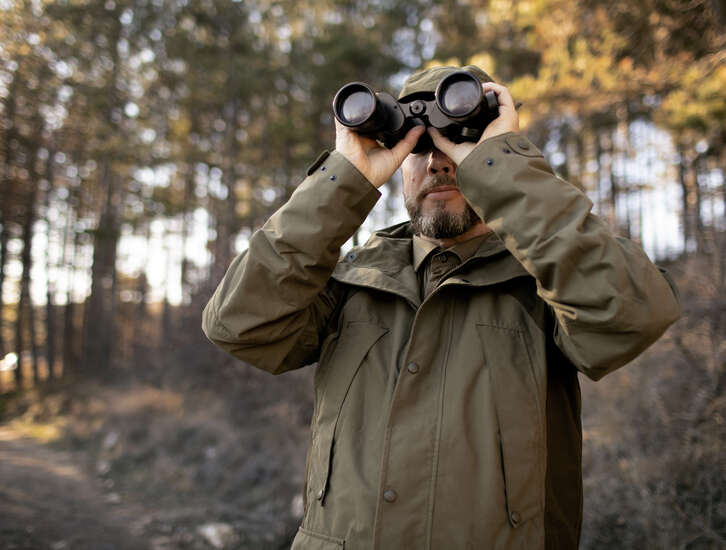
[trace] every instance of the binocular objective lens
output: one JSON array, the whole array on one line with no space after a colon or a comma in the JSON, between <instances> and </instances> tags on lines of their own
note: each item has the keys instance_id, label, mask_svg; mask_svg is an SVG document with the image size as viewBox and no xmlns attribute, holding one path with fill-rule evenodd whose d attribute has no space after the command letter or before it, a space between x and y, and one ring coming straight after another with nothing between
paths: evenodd
<instances>
[{"instance_id":1,"label":"binocular objective lens","mask_svg":"<svg viewBox=\"0 0 726 550\"><path fill-rule=\"evenodd\" d=\"M481 95L481 85L471 80L460 80L454 82L449 85L442 91L441 104L448 113L453 116L462 116L466 115L472 111L478 106Z\"/></svg>"},{"instance_id":2,"label":"binocular objective lens","mask_svg":"<svg viewBox=\"0 0 726 550\"><path fill-rule=\"evenodd\" d=\"M341 108L341 115L344 120L350 124L355 125L364 123L374 111L375 103L375 99L370 93L363 91L356 91L343 100Z\"/></svg>"}]
</instances>

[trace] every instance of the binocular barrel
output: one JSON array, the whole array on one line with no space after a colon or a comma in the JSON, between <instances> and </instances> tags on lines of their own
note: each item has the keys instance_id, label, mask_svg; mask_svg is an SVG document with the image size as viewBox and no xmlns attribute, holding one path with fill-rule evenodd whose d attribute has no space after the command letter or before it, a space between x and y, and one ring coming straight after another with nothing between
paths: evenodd
<instances>
[{"instance_id":1,"label":"binocular barrel","mask_svg":"<svg viewBox=\"0 0 726 550\"><path fill-rule=\"evenodd\" d=\"M369 86L361 82L346 83L336 94L333 101L333 113L337 120L357 133L378 140L390 149L403 138L409 129L415 125L434 126L444 135L456 143L464 141L477 141L488 123L498 116L498 104L494 92L483 93L480 81L468 71L458 71L449 75L439 83L432 99L428 93L415 93L397 100L386 92L375 93ZM415 153L427 151L433 146L428 135L424 134L414 149Z\"/></svg>"},{"instance_id":2,"label":"binocular barrel","mask_svg":"<svg viewBox=\"0 0 726 550\"><path fill-rule=\"evenodd\" d=\"M370 134L386 130L390 132L399 130L404 121L403 112L395 98L389 94L384 92L375 93L368 85L360 82L353 82L344 86L337 92L333 101L333 111L336 118L344 125L362 134Z\"/></svg>"},{"instance_id":3,"label":"binocular barrel","mask_svg":"<svg viewBox=\"0 0 726 550\"><path fill-rule=\"evenodd\" d=\"M448 76L439 83L435 95L439 109L447 116L458 120L473 116L481 109L482 96L483 96L481 84L478 79L472 76L467 72L461 71Z\"/></svg>"}]
</instances>

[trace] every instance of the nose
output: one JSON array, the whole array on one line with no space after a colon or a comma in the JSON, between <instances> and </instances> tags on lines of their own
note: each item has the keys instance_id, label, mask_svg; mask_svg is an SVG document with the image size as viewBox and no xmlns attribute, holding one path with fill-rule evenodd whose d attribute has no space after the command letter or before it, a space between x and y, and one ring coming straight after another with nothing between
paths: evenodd
<instances>
[{"instance_id":1,"label":"nose","mask_svg":"<svg viewBox=\"0 0 726 550\"><path fill-rule=\"evenodd\" d=\"M429 175L444 174L454 176L456 167L453 161L445 154L438 149L434 148L429 154L427 165L427 171Z\"/></svg>"}]
</instances>

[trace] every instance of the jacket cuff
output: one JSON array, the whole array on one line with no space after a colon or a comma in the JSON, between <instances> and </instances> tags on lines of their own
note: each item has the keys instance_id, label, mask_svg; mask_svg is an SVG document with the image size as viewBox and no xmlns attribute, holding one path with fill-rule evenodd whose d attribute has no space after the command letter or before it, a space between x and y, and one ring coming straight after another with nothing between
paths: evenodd
<instances>
[{"instance_id":1,"label":"jacket cuff","mask_svg":"<svg viewBox=\"0 0 726 550\"><path fill-rule=\"evenodd\" d=\"M323 151L313 163L306 170L307 177L299 187L310 185L314 186L323 185L327 187L326 191L334 189L342 191L350 198L354 198L354 203L361 207L360 213L362 213L361 224L382 194L344 155L336 151Z\"/></svg>"},{"instance_id":2,"label":"jacket cuff","mask_svg":"<svg viewBox=\"0 0 726 550\"><path fill-rule=\"evenodd\" d=\"M274 214L262 228L282 248L297 251L310 257L318 265L328 265L331 270L337 261L340 247L361 225L382 194L340 153L333 152L319 158L309 175L295 190L289 201Z\"/></svg>"},{"instance_id":3,"label":"jacket cuff","mask_svg":"<svg viewBox=\"0 0 726 550\"><path fill-rule=\"evenodd\" d=\"M487 203L493 189L511 179L513 171L525 167L534 159L544 159L540 150L525 137L517 133L509 132L488 139L478 144L466 157L457 168L457 182L465 196L478 206L482 207ZM479 191L485 188L490 188L484 194ZM547 171L552 173L548 164Z\"/></svg>"},{"instance_id":4,"label":"jacket cuff","mask_svg":"<svg viewBox=\"0 0 726 550\"><path fill-rule=\"evenodd\" d=\"M520 134L511 132L485 140L476 146L457 168L457 182L464 196L476 213L497 233L526 228L529 222L553 217L553 213L564 208L569 211L572 202L580 203L578 207L584 211L589 211L590 201L577 187L557 177L539 149L528 139Z\"/></svg>"}]
</instances>

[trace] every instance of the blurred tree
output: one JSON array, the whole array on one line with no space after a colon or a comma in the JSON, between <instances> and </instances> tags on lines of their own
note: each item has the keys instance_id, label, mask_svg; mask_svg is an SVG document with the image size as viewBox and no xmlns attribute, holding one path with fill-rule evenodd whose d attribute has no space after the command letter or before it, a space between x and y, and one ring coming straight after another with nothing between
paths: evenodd
<instances>
[{"instance_id":1,"label":"blurred tree","mask_svg":"<svg viewBox=\"0 0 726 550\"><path fill-rule=\"evenodd\" d=\"M63 64L69 73L66 84L75 97L72 105L82 111L68 112L67 123L85 144L73 153L83 153L84 158L73 158L74 163L81 166L92 160L98 168L89 182L95 187L85 193L95 225L91 232L93 239L93 260L91 272L91 291L86 305L83 344L83 365L87 373L100 372L110 364L115 325L114 315L117 304L116 258L122 220L122 207L127 191L126 186L136 159L144 159L143 146L135 119L141 111L137 101L143 95L142 78L135 74L144 57L148 19L153 20L157 12L145 2L112 2L90 1L72 4L58 2L46 5L46 12L53 22L53 48L58 58L55 65Z\"/></svg>"},{"instance_id":2,"label":"blurred tree","mask_svg":"<svg viewBox=\"0 0 726 550\"><path fill-rule=\"evenodd\" d=\"M1 188L3 200L0 210L0 296L5 294L5 274L8 263L8 245L11 239L17 239L19 272L14 328L15 336L14 349L18 359L18 366L15 370L16 385L20 386L24 374L26 351L30 350L32 378L37 379L39 364L39 347L35 312L30 299L31 250L34 224L38 216L36 201L46 165L43 161L49 154L47 147L56 84L50 65L50 53L43 43L48 21L35 12L28 3L19 2L3 12L2 25L7 28L9 43L2 50L3 67L0 75L7 86L3 102L2 119L3 163ZM0 322L0 345L4 340L4 326ZM0 319L5 309L4 300L0 297Z\"/></svg>"}]
</instances>

